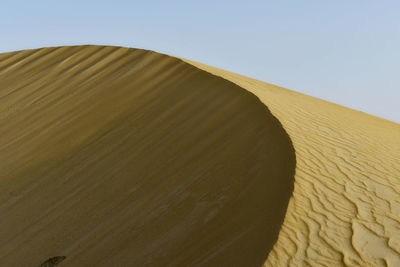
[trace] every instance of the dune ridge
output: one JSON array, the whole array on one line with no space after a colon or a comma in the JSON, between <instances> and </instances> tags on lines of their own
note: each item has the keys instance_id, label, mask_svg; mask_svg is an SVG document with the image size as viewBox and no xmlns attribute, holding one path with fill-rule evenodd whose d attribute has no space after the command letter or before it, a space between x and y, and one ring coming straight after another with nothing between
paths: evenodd
<instances>
[{"instance_id":1,"label":"dune ridge","mask_svg":"<svg viewBox=\"0 0 400 267\"><path fill-rule=\"evenodd\" d=\"M185 59L174 58L143 50L93 46L42 49L0 54L0 131L1 202L0 211L0 238L10 240L0 248L0 259L10 264L40 262L56 255L66 255L68 259L59 266L79 266L81 262L101 266L112 263L143 263L144 258L149 266L171 265L248 266L400 266L400 125L380 118L244 76ZM261 208L253 209L249 220L239 222L256 231L246 242L236 241L237 247L228 252L224 249L246 232L230 227L225 231L216 230L211 238L199 243L195 236L179 249L162 250L171 247L175 237L192 228L191 224L179 224L179 220L170 222L179 226L156 243L149 237L141 238L164 249L136 246L134 252L151 252L139 255L128 253L132 240L127 240L122 233L115 234L121 226L127 229L131 206L122 201L131 199L138 189L129 184L129 179L122 179L121 188L103 178L96 185L98 197L107 193L110 185L122 192L128 191L130 195L118 202L126 204L126 208L115 215L116 221L103 226L111 229L106 233L92 227L98 218L112 213L115 202L96 212L104 203L95 206L99 198L88 198L92 179L85 183L70 178L84 168L100 176L114 177L112 171L102 167L107 161L107 147L116 142L119 157L133 153L126 144L129 135L118 134L111 130L122 126L135 112L131 110L128 87L122 86L122 96L113 98L104 89L102 93L95 89L104 73L105 80L121 79L130 73L131 62L141 58L136 64L144 69L135 83L136 87L154 88L158 86L154 73L163 75L162 82L173 84L186 79L189 71L209 81L198 84L198 88L209 88L216 76L221 78L217 84L225 89L223 94L198 93L170 109L170 115L179 114L186 108L191 108L185 116L193 120L193 114L203 111L196 121L200 124L211 118L218 125L239 115L243 115L232 123L238 134L230 144L242 144L241 148L236 147L236 163L255 144L241 139L244 118L251 119L250 125L272 125L278 133L264 146L269 158L280 149L272 147L276 137L287 150L279 153L282 165L287 164L282 198L279 202L278 218L271 228L266 219L254 217ZM95 217L66 221L71 225L84 224L76 228L79 234L63 233L65 223L60 220L64 204L81 194L85 194L86 212ZM33 138L44 129L37 124L45 113L39 111L45 107L50 110L50 102L60 104L58 111L69 110L68 116L60 124L61 113L45 123L46 127L59 123L59 129L45 130L39 140ZM231 101L222 97L226 93L231 96L244 94L242 104L220 113L218 124L214 119L214 112L202 110L210 104L215 110ZM217 198L212 198L215 205L205 206L191 221L207 219L207 212L218 214ZM254 156L242 165L251 166L258 161L258 170L266 163L268 168L275 166L253 150ZM57 173L64 178L50 182L50 176L38 183L36 179L57 168ZM271 138L270 133L257 135L258 129L247 135L253 142ZM142 133L135 144L140 144L152 130L166 132L169 127L165 125ZM147 101L137 100L141 105L134 110L139 111L150 101L158 98L159 92L147 95ZM173 183L152 192L156 195L176 187L187 188L183 184ZM222 217L226 218L245 211L233 205ZM239 192L246 181L240 182L226 192L231 197ZM91 140L98 143L99 156L86 161L94 153L90 148ZM227 133L235 132L228 128L214 136L218 145ZM246 203L269 203L258 190L257 197ZM145 67L157 57L165 59L155 69ZM197 134L196 143L212 131L210 126ZM145 229L143 221L151 222L157 218L155 211L152 217L143 216L139 229ZM156 172L160 167L148 164L140 173ZM150 204L142 203L154 207L170 199L165 196ZM290 195L293 171L295 167L293 192L286 211L286 202ZM43 198L43 202L30 204L36 197L28 192L35 192ZM59 185L69 184L67 196L58 198L63 192ZM43 94L27 93L30 86L40 89ZM217 185L231 183L233 177L224 177ZM253 189L263 184L256 179L255 186L244 195L247 200ZM129 161L114 167L128 171ZM90 97L106 100L88 105ZM108 236L114 241L107 244L97 245ZM61 162L74 156L74 160L60 168ZM187 105L188 100L202 100L195 106ZM86 103L84 110L71 108L80 103ZM28 210L41 216L33 218L27 218ZM75 119L82 113L91 114L90 118ZM46 104L44 95L53 95L54 99ZM213 187L200 187L196 192L205 192ZM261 233L263 240L253 241L257 233ZM148 114L149 118L164 113L159 111ZM118 83L111 82L108 88L119 88ZM51 89L65 87L68 83L70 88L66 91ZM38 151L47 151L51 154L41 157ZM182 65L182 61L194 66L197 70ZM155 229L164 225L160 223L148 227ZM110 136L104 142L97 135ZM253 217L260 223L252 228ZM122 113L116 103L124 103ZM18 230L28 236L13 235ZM34 124L23 124L28 117ZM179 130L181 134L186 133L190 127ZM31 243L18 249L27 239ZM29 79L30 73L41 73ZM177 139L167 139L173 145ZM222 155L218 160L227 163ZM174 192L193 192L187 189ZM77 200L68 210L79 204ZM162 171L153 176L164 176ZM213 190L215 197L222 194ZM78 86L85 90L72 90ZM109 163L117 162L108 157ZM57 73L57 79L50 79ZM44 226L51 230L46 233Z\"/></svg>"},{"instance_id":2,"label":"dune ridge","mask_svg":"<svg viewBox=\"0 0 400 267\"><path fill-rule=\"evenodd\" d=\"M295 148L297 161L294 190L278 240L264 265L271 266L400 266L400 125L396 123L270 84L189 60L183 60L213 74L220 76L235 83L253 93L264 103L279 120L289 135Z\"/></svg>"},{"instance_id":3,"label":"dune ridge","mask_svg":"<svg viewBox=\"0 0 400 267\"><path fill-rule=\"evenodd\" d=\"M0 241L0 266L36 266L55 257L64 259L57 266L257 266L263 264L277 239L292 191L295 168L295 153L290 139L280 123L256 96L231 82L202 70L179 59L146 50L97 46L76 46L29 50L0 54Z\"/></svg>"}]
</instances>

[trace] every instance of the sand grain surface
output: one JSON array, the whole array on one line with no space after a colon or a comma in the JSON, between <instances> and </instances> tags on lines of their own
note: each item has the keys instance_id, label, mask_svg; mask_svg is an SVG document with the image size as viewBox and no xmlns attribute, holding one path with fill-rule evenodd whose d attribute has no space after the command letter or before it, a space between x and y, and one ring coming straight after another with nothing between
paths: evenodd
<instances>
[{"instance_id":1,"label":"sand grain surface","mask_svg":"<svg viewBox=\"0 0 400 267\"><path fill-rule=\"evenodd\" d=\"M294 191L278 240L264 266L388 266L393 267L400 266L400 125L389 121L263 82L205 65L186 60L198 67L235 83L258 96L279 120L291 138L296 151L296 171Z\"/></svg>"},{"instance_id":2,"label":"sand grain surface","mask_svg":"<svg viewBox=\"0 0 400 267\"><path fill-rule=\"evenodd\" d=\"M202 64L145 50L97 46L78 46L30 50L0 54L0 241L0 266L36 266L54 256L67 256L57 266L358 266L400 266L400 125L360 112L263 82Z\"/></svg>"},{"instance_id":3,"label":"sand grain surface","mask_svg":"<svg viewBox=\"0 0 400 267\"><path fill-rule=\"evenodd\" d=\"M277 239L293 188L295 165L295 152L289 137L280 123L256 96L235 84L197 68L179 59L144 50L94 46L77 46L21 51L0 55L0 200L0 266L34 267L54 256L67 256L58 266L259 266L263 264Z\"/></svg>"}]
</instances>

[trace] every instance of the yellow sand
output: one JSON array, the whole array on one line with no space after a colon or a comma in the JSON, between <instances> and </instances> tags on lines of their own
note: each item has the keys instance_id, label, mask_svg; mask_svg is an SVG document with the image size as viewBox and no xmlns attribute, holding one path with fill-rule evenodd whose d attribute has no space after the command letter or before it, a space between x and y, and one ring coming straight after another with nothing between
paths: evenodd
<instances>
[{"instance_id":1,"label":"yellow sand","mask_svg":"<svg viewBox=\"0 0 400 267\"><path fill-rule=\"evenodd\" d=\"M315 98L226 71L193 62L187 61L202 69L231 81L257 95L280 121L290 137L296 150L296 170L294 190L278 240L269 256L264 266L386 266L395 267L400 266L400 125L395 123Z\"/></svg>"},{"instance_id":2,"label":"yellow sand","mask_svg":"<svg viewBox=\"0 0 400 267\"><path fill-rule=\"evenodd\" d=\"M266 83L191 61L179 59L143 50L109 47L83 46L42 49L0 54L0 244L0 266L38 266L47 259L59 255L68 257L57 266L261 266L400 266L400 125L356 111Z\"/></svg>"},{"instance_id":3,"label":"yellow sand","mask_svg":"<svg viewBox=\"0 0 400 267\"><path fill-rule=\"evenodd\" d=\"M67 257L58 265L75 267L122 266L259 266L264 262L277 238L293 188L295 165L295 152L288 136L279 122L254 95L232 83L203 71L178 59L148 51L123 48L86 46L42 49L3 54L0 58L0 171L0 266L34 267L56 256Z\"/></svg>"}]
</instances>

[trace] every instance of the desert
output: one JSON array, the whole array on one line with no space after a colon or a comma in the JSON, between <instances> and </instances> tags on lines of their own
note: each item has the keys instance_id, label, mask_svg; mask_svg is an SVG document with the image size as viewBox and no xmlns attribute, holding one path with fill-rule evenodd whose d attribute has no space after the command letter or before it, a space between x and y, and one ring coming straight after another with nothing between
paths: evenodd
<instances>
[{"instance_id":1,"label":"desert","mask_svg":"<svg viewBox=\"0 0 400 267\"><path fill-rule=\"evenodd\" d=\"M193 61L147 50L112 46L83 45L40 48L0 54L0 266L37 266L55 256L63 257L56 266L385 266L400 267L400 124L271 84Z\"/></svg>"}]
</instances>

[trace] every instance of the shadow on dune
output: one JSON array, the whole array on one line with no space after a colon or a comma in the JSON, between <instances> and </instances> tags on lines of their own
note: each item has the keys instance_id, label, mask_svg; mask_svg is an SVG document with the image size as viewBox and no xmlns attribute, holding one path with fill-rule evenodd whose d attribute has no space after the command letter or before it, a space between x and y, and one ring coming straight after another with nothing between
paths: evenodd
<instances>
[{"instance_id":1,"label":"shadow on dune","mask_svg":"<svg viewBox=\"0 0 400 267\"><path fill-rule=\"evenodd\" d=\"M295 154L290 139L279 122L255 96L234 84L198 69L175 58L148 51L113 47L82 46L43 49L4 54L0 58L0 85L4 103L14 106L1 116L0 163L4 178L0 182L3 197L0 212L0 240L4 241L0 246L0 263L22 266L34 265L53 255L66 255L65 266L261 266L277 238L292 191L295 166Z\"/></svg>"}]
</instances>

